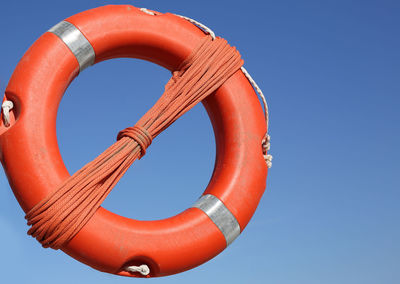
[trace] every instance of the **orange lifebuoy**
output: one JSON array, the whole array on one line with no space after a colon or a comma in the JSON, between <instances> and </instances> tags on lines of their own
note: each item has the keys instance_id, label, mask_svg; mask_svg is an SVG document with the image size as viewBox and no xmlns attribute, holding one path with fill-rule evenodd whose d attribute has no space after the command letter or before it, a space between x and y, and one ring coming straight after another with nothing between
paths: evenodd
<instances>
[{"instance_id":1,"label":"orange lifebuoy","mask_svg":"<svg viewBox=\"0 0 400 284\"><path fill-rule=\"evenodd\" d=\"M53 191L69 176L60 154L56 134L56 118L58 105L68 85L84 68L104 60L121 57L130 57L146 59L174 71L204 35L202 31L187 21L172 14L161 14L156 11L154 16L145 13L139 9L128 5L116 5L97 8L80 13L65 20L40 37L26 53L17 66L6 89L6 98L14 103L9 127L0 124L0 140L1 160L13 191L22 208L26 212ZM126 266L146 264L150 269L149 277L163 276L181 272L201 264L215 256L234 240L246 226L256 209L265 188L267 169L261 148L261 141L266 131L263 112L252 86L241 71L237 71L230 79L223 84L213 96L207 98L204 103L213 125L216 138L217 154L214 172L208 187L194 206L171 218L154 221L139 221L123 217L101 208L77 235L62 250L76 259L101 271L127 276L142 276L125 270Z\"/></svg>"}]
</instances>

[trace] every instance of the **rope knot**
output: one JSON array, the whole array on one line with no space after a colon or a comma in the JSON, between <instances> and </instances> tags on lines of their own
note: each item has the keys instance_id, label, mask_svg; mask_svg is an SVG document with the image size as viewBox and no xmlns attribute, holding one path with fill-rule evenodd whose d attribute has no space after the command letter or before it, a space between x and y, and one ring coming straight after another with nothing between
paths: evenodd
<instances>
[{"instance_id":1,"label":"rope knot","mask_svg":"<svg viewBox=\"0 0 400 284\"><path fill-rule=\"evenodd\" d=\"M269 134L265 134L265 136L263 140L262 141L262 150L264 158L268 168L271 168L272 166L272 159L273 159L272 155L266 153L270 150L270 136Z\"/></svg>"},{"instance_id":2,"label":"rope knot","mask_svg":"<svg viewBox=\"0 0 400 284\"><path fill-rule=\"evenodd\" d=\"M117 140L119 140L123 138L123 137L127 137L132 139L138 143L141 149L141 154L139 158L139 159L145 155L146 151L147 148L151 145L152 141L152 137L150 133L144 128L140 126L134 125L136 126L126 128L118 133Z\"/></svg>"}]
</instances>

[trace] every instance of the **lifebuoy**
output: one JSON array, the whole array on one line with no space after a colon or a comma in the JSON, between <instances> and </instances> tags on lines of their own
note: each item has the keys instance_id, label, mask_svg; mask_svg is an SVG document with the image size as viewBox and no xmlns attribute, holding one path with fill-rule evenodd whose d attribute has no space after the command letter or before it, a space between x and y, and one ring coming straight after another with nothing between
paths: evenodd
<instances>
[{"instance_id":1,"label":"lifebuoy","mask_svg":"<svg viewBox=\"0 0 400 284\"><path fill-rule=\"evenodd\" d=\"M199 200L190 208L171 218L154 221L140 221L126 218L100 208L89 222L62 250L70 256L98 270L121 275L138 277L142 274L125 271L127 266L147 264L151 277L168 275L184 271L199 265L212 258L223 250L243 231L256 209L265 188L267 169L261 148L261 141L266 131L263 112L252 86L241 71L237 71L231 78L222 85L214 95L206 99L204 103L214 128L217 150L215 169L209 185ZM41 36L29 49L16 67L5 92L6 98L14 103L9 126L0 125L0 137L1 161L14 193L23 210L28 211L69 176L60 154L56 136L56 118L58 105L68 85L85 68L100 61L120 57L133 57L151 61L172 70L177 68L204 35L200 29L183 19L172 14L160 14L150 15L133 6L120 5L100 7L77 14L60 23Z\"/></svg>"}]
</instances>

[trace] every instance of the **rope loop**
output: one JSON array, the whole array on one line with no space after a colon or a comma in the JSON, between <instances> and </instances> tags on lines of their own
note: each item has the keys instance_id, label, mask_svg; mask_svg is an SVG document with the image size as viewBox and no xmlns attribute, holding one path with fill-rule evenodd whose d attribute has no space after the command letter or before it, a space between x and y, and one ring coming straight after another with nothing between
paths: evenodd
<instances>
[{"instance_id":1,"label":"rope loop","mask_svg":"<svg viewBox=\"0 0 400 284\"><path fill-rule=\"evenodd\" d=\"M144 276L145 276L149 275L150 271L150 269L147 265L143 264L144 265L136 266L129 266L125 268L125 271L127 271L131 273L139 273Z\"/></svg>"},{"instance_id":2,"label":"rope loop","mask_svg":"<svg viewBox=\"0 0 400 284\"><path fill-rule=\"evenodd\" d=\"M14 105L12 101L6 100L5 100L2 105L2 110L3 114L4 124L7 128L8 127L10 126L10 111L13 109Z\"/></svg>"},{"instance_id":3,"label":"rope loop","mask_svg":"<svg viewBox=\"0 0 400 284\"><path fill-rule=\"evenodd\" d=\"M125 137L132 139L138 143L141 149L141 154L139 158L139 159L145 155L146 151L146 150L151 144L153 139L151 135L145 128L135 125L136 126L126 128L118 133L117 140L119 140Z\"/></svg>"}]
</instances>

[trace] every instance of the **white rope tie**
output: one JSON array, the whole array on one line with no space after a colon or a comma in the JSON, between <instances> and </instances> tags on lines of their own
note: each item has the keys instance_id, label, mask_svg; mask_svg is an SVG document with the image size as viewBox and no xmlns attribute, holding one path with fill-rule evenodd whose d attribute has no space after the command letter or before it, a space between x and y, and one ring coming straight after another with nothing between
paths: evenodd
<instances>
[{"instance_id":1,"label":"white rope tie","mask_svg":"<svg viewBox=\"0 0 400 284\"><path fill-rule=\"evenodd\" d=\"M272 168L272 159L273 159L272 155L266 153L270 150L270 135L268 134L269 124L269 111L267 102L265 97L261 89L249 73L244 67L240 67L242 71L258 94L261 97L264 108L264 112L266 124L266 128L267 130L263 139L262 140L262 149L264 158L268 168ZM209 28L203 24L191 18L176 14L175 15L184 19L190 22L195 25L211 36L213 40L216 38L215 33ZM145 8L141 8L140 10L150 15L154 15L156 14L150 11Z\"/></svg>"},{"instance_id":2,"label":"white rope tie","mask_svg":"<svg viewBox=\"0 0 400 284\"><path fill-rule=\"evenodd\" d=\"M153 15L157 15L153 12L152 12L145 8L140 8L141 11L147 14L155 16Z\"/></svg>"},{"instance_id":3,"label":"white rope tie","mask_svg":"<svg viewBox=\"0 0 400 284\"><path fill-rule=\"evenodd\" d=\"M7 127L11 126L10 125L10 111L14 106L13 102L8 100L7 100L3 102L2 107L3 117L4 121L4 125Z\"/></svg>"},{"instance_id":4,"label":"white rope tie","mask_svg":"<svg viewBox=\"0 0 400 284\"><path fill-rule=\"evenodd\" d=\"M144 264L143 265L137 266L129 266L124 269L128 272L135 273L139 273L143 275L143 276L147 276L150 272L150 270L148 266Z\"/></svg>"}]
</instances>

